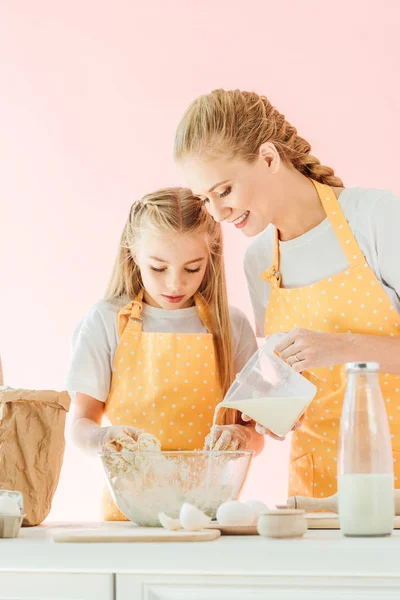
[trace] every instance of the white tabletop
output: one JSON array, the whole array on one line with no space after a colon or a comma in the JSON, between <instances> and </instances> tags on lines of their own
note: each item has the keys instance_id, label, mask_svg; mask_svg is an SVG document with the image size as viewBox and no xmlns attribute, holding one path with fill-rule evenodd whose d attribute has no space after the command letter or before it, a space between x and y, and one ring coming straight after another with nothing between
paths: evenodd
<instances>
[{"instance_id":1,"label":"white tabletop","mask_svg":"<svg viewBox=\"0 0 400 600\"><path fill-rule=\"evenodd\" d=\"M215 541L198 543L54 543L52 535L63 530L65 526L48 524L34 528L22 528L18 538L10 540L0 539L0 571L92 573L185 573L198 574L207 573L277 575L281 574L318 576L329 575L364 575L372 573L376 576L400 577L400 531L395 531L391 537L381 538L344 538L340 531L309 531L304 538L292 540L277 540L251 536L224 536ZM108 531L120 527L132 527L126 523L79 524L80 531L90 527L101 527ZM69 530L79 528L76 524L67 526Z\"/></svg>"}]
</instances>

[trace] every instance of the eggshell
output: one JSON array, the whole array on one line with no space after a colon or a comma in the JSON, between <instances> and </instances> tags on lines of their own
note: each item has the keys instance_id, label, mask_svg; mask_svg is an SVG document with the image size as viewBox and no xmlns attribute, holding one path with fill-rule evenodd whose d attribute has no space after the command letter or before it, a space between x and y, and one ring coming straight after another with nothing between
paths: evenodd
<instances>
[{"instance_id":1,"label":"eggshell","mask_svg":"<svg viewBox=\"0 0 400 600\"><path fill-rule=\"evenodd\" d=\"M231 501L223 504L219 507L216 515L218 523L222 526L249 526L254 524L256 520L255 512L247 505L238 501Z\"/></svg>"},{"instance_id":2,"label":"eggshell","mask_svg":"<svg viewBox=\"0 0 400 600\"><path fill-rule=\"evenodd\" d=\"M20 516L21 512L20 508L18 504L14 499L9 496L2 496L0 499L0 515L15 516Z\"/></svg>"},{"instance_id":3,"label":"eggshell","mask_svg":"<svg viewBox=\"0 0 400 600\"><path fill-rule=\"evenodd\" d=\"M164 528L172 531L181 529L180 519L174 519L165 514L166 513L161 512L158 516L159 520L161 524Z\"/></svg>"},{"instance_id":4,"label":"eggshell","mask_svg":"<svg viewBox=\"0 0 400 600\"><path fill-rule=\"evenodd\" d=\"M253 511L255 515L254 524L256 525L258 521L259 516L269 511L269 509L267 505L260 501L256 500L250 500L243 503L247 506Z\"/></svg>"},{"instance_id":5,"label":"eggshell","mask_svg":"<svg viewBox=\"0 0 400 600\"><path fill-rule=\"evenodd\" d=\"M200 510L196 507L186 502L182 507L180 513L180 523L183 528L188 531L199 531L205 528L210 522L211 518L206 515Z\"/></svg>"}]
</instances>

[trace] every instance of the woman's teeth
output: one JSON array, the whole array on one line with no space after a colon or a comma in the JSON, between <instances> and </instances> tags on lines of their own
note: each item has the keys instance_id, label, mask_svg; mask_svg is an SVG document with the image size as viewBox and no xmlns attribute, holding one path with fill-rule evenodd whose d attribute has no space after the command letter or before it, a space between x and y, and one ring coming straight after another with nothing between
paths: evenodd
<instances>
[{"instance_id":1,"label":"woman's teeth","mask_svg":"<svg viewBox=\"0 0 400 600\"><path fill-rule=\"evenodd\" d=\"M242 216L237 219L233 221L234 225L237 225L243 222L248 216L250 211L246 211Z\"/></svg>"}]
</instances>

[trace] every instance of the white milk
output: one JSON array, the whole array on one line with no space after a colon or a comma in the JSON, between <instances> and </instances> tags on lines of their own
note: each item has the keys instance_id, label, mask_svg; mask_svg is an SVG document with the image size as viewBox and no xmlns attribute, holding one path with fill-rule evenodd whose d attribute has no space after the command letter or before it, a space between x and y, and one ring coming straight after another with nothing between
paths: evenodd
<instances>
[{"instance_id":1,"label":"white milk","mask_svg":"<svg viewBox=\"0 0 400 600\"><path fill-rule=\"evenodd\" d=\"M223 407L236 409L248 416L274 433L279 436L284 436L289 433L301 415L310 403L310 397L290 397L270 397L233 401L229 403L224 402L219 406Z\"/></svg>"},{"instance_id":2,"label":"white milk","mask_svg":"<svg viewBox=\"0 0 400 600\"><path fill-rule=\"evenodd\" d=\"M341 532L347 536L377 536L390 535L394 526L394 479L392 474L345 474L338 477L339 503L339 516Z\"/></svg>"}]
</instances>

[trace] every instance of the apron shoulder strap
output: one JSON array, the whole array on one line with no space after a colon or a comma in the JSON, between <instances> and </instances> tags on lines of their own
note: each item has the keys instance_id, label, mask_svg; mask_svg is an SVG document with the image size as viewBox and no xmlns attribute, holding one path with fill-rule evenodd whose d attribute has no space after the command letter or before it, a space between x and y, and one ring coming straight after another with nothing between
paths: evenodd
<instances>
[{"instance_id":1,"label":"apron shoulder strap","mask_svg":"<svg viewBox=\"0 0 400 600\"><path fill-rule=\"evenodd\" d=\"M118 332L120 337L130 321L130 328L134 331L142 331L143 325L143 320L141 316L143 305L142 306L144 292L142 290L135 299L121 309L118 314ZM204 299L201 293L197 292L194 297L195 304L199 318L207 329L208 333L212 333L213 328L211 315L209 307L207 303Z\"/></svg>"},{"instance_id":2,"label":"apron shoulder strap","mask_svg":"<svg viewBox=\"0 0 400 600\"><path fill-rule=\"evenodd\" d=\"M197 311L199 317L203 324L207 328L208 333L213 334L213 326L211 314L209 305L205 300L200 292L197 292L194 297L195 304Z\"/></svg>"},{"instance_id":3,"label":"apron shoulder strap","mask_svg":"<svg viewBox=\"0 0 400 600\"><path fill-rule=\"evenodd\" d=\"M132 301L122 308L120 310L117 317L118 325L118 330L119 336L121 336L127 325L130 320L131 322L131 328L135 331L142 331L143 325L143 320L141 316L142 311L143 289L137 296L135 300Z\"/></svg>"},{"instance_id":4,"label":"apron shoulder strap","mask_svg":"<svg viewBox=\"0 0 400 600\"><path fill-rule=\"evenodd\" d=\"M333 229L351 267L365 263L366 261L342 210L340 203L336 196L334 191L330 186L311 180L315 187L319 195L322 204Z\"/></svg>"}]
</instances>

